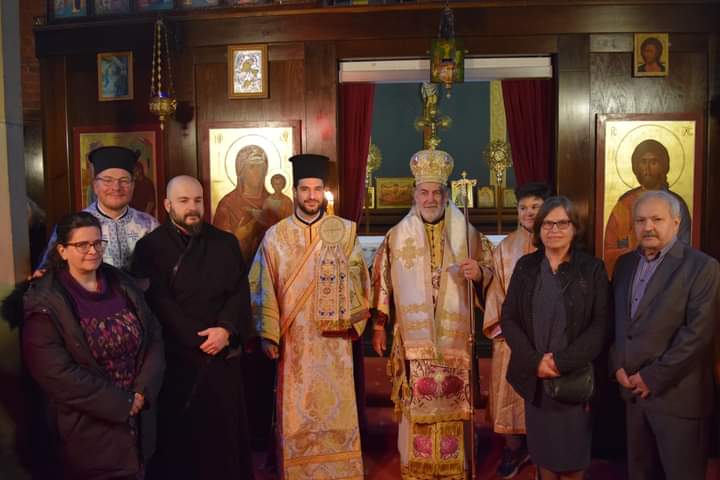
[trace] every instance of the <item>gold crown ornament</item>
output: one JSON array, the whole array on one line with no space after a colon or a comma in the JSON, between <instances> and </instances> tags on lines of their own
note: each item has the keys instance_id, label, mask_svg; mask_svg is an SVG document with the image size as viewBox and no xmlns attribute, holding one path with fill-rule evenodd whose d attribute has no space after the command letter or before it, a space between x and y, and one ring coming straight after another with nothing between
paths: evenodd
<instances>
[{"instance_id":1,"label":"gold crown ornament","mask_svg":"<svg viewBox=\"0 0 720 480\"><path fill-rule=\"evenodd\" d=\"M439 150L421 150L413 155L410 162L410 168L415 178L415 184L417 185L428 182L438 183L446 185L449 177L453 169L454 161L452 157L449 153Z\"/></svg>"}]
</instances>

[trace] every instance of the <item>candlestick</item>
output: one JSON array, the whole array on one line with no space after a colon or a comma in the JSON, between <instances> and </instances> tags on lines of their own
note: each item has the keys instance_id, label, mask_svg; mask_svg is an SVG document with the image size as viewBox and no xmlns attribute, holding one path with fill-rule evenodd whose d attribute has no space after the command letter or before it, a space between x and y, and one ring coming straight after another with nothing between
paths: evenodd
<instances>
[{"instance_id":1,"label":"candlestick","mask_svg":"<svg viewBox=\"0 0 720 480\"><path fill-rule=\"evenodd\" d=\"M326 199L327 205L326 211L328 215L334 215L334 198L332 192L328 190L326 190L324 194Z\"/></svg>"}]
</instances>

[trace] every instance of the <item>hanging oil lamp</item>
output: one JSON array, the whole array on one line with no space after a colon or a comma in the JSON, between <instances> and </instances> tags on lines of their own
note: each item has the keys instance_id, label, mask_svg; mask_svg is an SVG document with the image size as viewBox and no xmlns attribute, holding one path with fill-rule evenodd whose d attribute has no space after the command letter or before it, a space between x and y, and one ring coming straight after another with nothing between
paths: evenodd
<instances>
[{"instance_id":1,"label":"hanging oil lamp","mask_svg":"<svg viewBox=\"0 0 720 480\"><path fill-rule=\"evenodd\" d=\"M454 14L447 1L442 13L439 26L438 37L432 41L430 52L431 60L431 83L441 83L445 88L447 98L451 97L451 90L454 83L460 83L464 82L464 60L465 50L463 49L462 40L455 38L454 23Z\"/></svg>"},{"instance_id":2,"label":"hanging oil lamp","mask_svg":"<svg viewBox=\"0 0 720 480\"><path fill-rule=\"evenodd\" d=\"M160 17L155 23L153 39L153 52L151 82L150 98L149 105L150 112L158 116L162 130L164 126L165 119L175 113L177 106L177 101L174 96L174 92L167 29L162 19Z\"/></svg>"}]
</instances>

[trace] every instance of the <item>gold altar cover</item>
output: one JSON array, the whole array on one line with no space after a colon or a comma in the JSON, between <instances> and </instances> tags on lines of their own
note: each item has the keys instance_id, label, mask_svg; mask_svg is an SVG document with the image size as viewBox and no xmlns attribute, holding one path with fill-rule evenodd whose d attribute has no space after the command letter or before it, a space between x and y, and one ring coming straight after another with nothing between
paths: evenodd
<instances>
[{"instance_id":1,"label":"gold altar cover","mask_svg":"<svg viewBox=\"0 0 720 480\"><path fill-rule=\"evenodd\" d=\"M444 220L436 225L424 224L414 207L401 222L388 232L375 257L373 276L373 306L389 318L394 312L394 338L388 370L393 380L392 400L401 419L398 446L400 451L402 475L405 480L464 478L465 465L463 421L471 418L469 371L471 354L469 318L467 300L467 284L457 264L467 257L464 216L451 201L446 208ZM470 239L473 257L479 261L483 270L482 291L488 286L492 276L490 242L471 226Z\"/></svg>"},{"instance_id":2,"label":"gold altar cover","mask_svg":"<svg viewBox=\"0 0 720 480\"><path fill-rule=\"evenodd\" d=\"M351 332L362 333L368 314L369 277L356 236L355 223L330 215L311 225L304 224L293 215L281 221L267 231L250 272L251 292L256 325L259 335L280 345L277 385L277 417L280 466L283 479L362 479L363 472L353 375ZM334 294L338 298L336 302L329 301ZM323 290L322 296L315 293L319 289ZM333 305L341 310L333 313Z\"/></svg>"},{"instance_id":3,"label":"gold altar cover","mask_svg":"<svg viewBox=\"0 0 720 480\"><path fill-rule=\"evenodd\" d=\"M525 434L525 422L524 401L507 382L506 377L511 351L503 336L500 328L501 310L515 265L521 257L536 250L532 243L532 235L521 226L515 231L508 235L494 250L493 259L495 274L487 294L483 324L483 334L492 340L492 356L487 417L496 432L502 434Z\"/></svg>"}]
</instances>

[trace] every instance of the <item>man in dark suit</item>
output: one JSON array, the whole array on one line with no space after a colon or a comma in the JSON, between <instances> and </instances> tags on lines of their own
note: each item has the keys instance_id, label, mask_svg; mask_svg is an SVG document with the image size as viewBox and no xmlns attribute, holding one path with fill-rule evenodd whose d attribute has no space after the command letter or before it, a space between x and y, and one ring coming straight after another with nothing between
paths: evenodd
<instances>
[{"instance_id":1,"label":"man in dark suit","mask_svg":"<svg viewBox=\"0 0 720 480\"><path fill-rule=\"evenodd\" d=\"M639 246L637 250L624 255L618 260L613 281L615 304L615 338L610 361L626 405L629 479L646 480L662 478L661 468L667 480L703 480L705 476L710 428L709 417L716 402L712 367L712 344L720 311L720 266L716 260L677 240L680 218L680 205L676 198L664 191L648 191L640 196L633 207L634 226Z\"/></svg>"}]
</instances>

